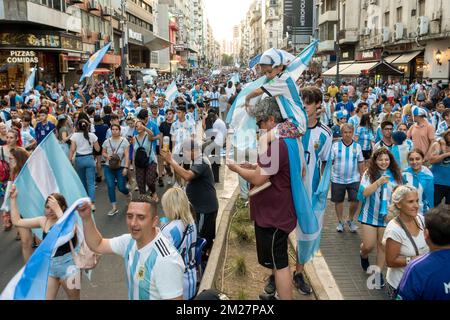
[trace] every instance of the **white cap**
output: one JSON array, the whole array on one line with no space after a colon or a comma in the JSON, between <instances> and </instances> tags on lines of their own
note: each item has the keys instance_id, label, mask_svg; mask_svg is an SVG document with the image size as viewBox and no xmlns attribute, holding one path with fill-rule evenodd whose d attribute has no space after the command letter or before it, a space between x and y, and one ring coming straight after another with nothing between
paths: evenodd
<instances>
[{"instance_id":1,"label":"white cap","mask_svg":"<svg viewBox=\"0 0 450 320\"><path fill-rule=\"evenodd\" d=\"M287 65L295 59L295 56L283 50L279 50L274 48L271 48L263 53L258 64L271 65L272 67L276 67L282 65Z\"/></svg>"}]
</instances>

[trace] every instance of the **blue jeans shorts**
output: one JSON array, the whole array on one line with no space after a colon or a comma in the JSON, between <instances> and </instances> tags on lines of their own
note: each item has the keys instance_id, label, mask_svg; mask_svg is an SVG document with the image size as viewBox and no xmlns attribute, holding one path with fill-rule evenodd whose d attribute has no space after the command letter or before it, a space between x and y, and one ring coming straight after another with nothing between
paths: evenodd
<instances>
[{"instance_id":1,"label":"blue jeans shorts","mask_svg":"<svg viewBox=\"0 0 450 320\"><path fill-rule=\"evenodd\" d=\"M70 252L62 256L56 257L51 257L49 276L63 280L64 280L77 274L79 270L76 266L72 256L72 252Z\"/></svg>"}]
</instances>

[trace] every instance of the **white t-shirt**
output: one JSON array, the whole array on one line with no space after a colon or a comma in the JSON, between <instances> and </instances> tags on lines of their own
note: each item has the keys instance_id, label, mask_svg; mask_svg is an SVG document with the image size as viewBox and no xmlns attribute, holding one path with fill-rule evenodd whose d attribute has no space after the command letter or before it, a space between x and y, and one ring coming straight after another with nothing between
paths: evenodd
<instances>
[{"instance_id":1,"label":"white t-shirt","mask_svg":"<svg viewBox=\"0 0 450 320\"><path fill-rule=\"evenodd\" d=\"M385 247L387 239L391 239L401 244L400 255L406 257L412 257L417 256L413 245L405 232L395 219L389 222L385 230L382 242ZM388 268L387 272L386 281L393 287L397 289L405 270L405 266L400 268ZM424 237L424 233L422 229L416 237L412 236L421 255L428 253L429 249L426 243ZM424 217L420 215L417 216L419 226L423 229L424 223Z\"/></svg>"},{"instance_id":2,"label":"white t-shirt","mask_svg":"<svg viewBox=\"0 0 450 320\"><path fill-rule=\"evenodd\" d=\"M120 137L122 138L116 141L115 141L111 138L105 140L102 146L103 149L107 151L108 155L113 155L114 153L118 155L122 160L121 163L121 167L125 167L126 163L125 152L125 150L129 149L130 144L126 138ZM109 165L109 161L107 159L105 164Z\"/></svg>"},{"instance_id":3,"label":"white t-shirt","mask_svg":"<svg viewBox=\"0 0 450 320\"><path fill-rule=\"evenodd\" d=\"M96 135L92 133L89 133L89 143L87 140L84 136L82 132L77 132L73 133L70 139L73 143L74 141L76 145L76 154L81 155L93 154L93 149L94 143L98 141L98 139Z\"/></svg>"},{"instance_id":4,"label":"white t-shirt","mask_svg":"<svg viewBox=\"0 0 450 320\"><path fill-rule=\"evenodd\" d=\"M157 235L154 240L138 251L136 243L129 233L109 240L112 251L116 254L125 258L126 266L125 264L128 284L128 296L130 300L160 300L173 299L183 295L183 281L185 266L180 255L167 238L163 236L161 231L157 228Z\"/></svg>"},{"instance_id":5,"label":"white t-shirt","mask_svg":"<svg viewBox=\"0 0 450 320\"><path fill-rule=\"evenodd\" d=\"M214 122L213 127L215 138L214 142L219 146L223 147L228 131L225 122L219 118Z\"/></svg>"}]
</instances>

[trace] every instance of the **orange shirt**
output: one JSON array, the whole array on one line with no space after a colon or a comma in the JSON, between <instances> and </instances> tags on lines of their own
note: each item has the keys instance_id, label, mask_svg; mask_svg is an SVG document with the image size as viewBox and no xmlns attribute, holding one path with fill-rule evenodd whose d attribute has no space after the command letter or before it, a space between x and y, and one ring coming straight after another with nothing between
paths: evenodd
<instances>
[{"instance_id":1,"label":"orange shirt","mask_svg":"<svg viewBox=\"0 0 450 320\"><path fill-rule=\"evenodd\" d=\"M426 155L428 151L430 146L435 138L435 131L432 125L425 121L424 125L420 126L416 123L411 126L407 133L407 137L413 141L414 147L419 149Z\"/></svg>"}]
</instances>

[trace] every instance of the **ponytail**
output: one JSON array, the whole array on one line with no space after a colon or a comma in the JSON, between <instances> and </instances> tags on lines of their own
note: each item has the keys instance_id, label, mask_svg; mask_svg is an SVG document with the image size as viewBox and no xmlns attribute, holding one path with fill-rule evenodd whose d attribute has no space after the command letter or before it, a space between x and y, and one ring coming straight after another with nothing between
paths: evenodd
<instances>
[{"instance_id":1,"label":"ponytail","mask_svg":"<svg viewBox=\"0 0 450 320\"><path fill-rule=\"evenodd\" d=\"M83 120L79 120L77 125L78 129L78 131L83 132L84 139L85 138L88 142L90 146L91 144L89 137L89 125L90 125L86 120L82 119Z\"/></svg>"}]
</instances>

